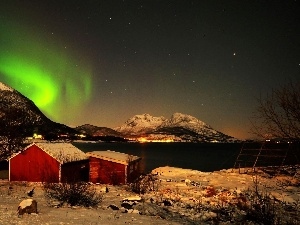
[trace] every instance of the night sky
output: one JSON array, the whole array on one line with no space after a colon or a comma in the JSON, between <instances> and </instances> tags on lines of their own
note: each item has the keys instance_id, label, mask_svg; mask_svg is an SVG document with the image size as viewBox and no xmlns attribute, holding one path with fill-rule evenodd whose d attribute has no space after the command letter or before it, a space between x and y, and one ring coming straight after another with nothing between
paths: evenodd
<instances>
[{"instance_id":1,"label":"night sky","mask_svg":"<svg viewBox=\"0 0 300 225\"><path fill-rule=\"evenodd\" d=\"M250 119L257 106L257 98L266 94L286 83L300 80L300 2L295 0L269 1L259 0L238 1L190 0L104 1L44 1L30 1L2 0L0 4L0 81L14 88L35 102L38 107L52 120L72 126L78 126L86 123L113 128L122 124L133 115L147 113L153 116L162 116L169 118L175 111L191 115L210 125L215 129L238 138L250 138Z\"/></svg>"}]
</instances>

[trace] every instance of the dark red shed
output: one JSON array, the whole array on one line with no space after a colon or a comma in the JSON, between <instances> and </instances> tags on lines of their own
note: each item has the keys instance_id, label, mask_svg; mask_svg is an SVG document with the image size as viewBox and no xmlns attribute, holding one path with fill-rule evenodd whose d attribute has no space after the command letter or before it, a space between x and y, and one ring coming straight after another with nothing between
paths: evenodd
<instances>
[{"instance_id":1,"label":"dark red shed","mask_svg":"<svg viewBox=\"0 0 300 225\"><path fill-rule=\"evenodd\" d=\"M86 181L88 180L88 158L85 153L69 143L54 143L46 142L44 143L34 143L28 146L22 151L12 156L9 160L9 181L49 182Z\"/></svg>"},{"instance_id":2,"label":"dark red shed","mask_svg":"<svg viewBox=\"0 0 300 225\"><path fill-rule=\"evenodd\" d=\"M123 153L108 150L106 151L95 151L86 153L89 157L90 169L89 178L90 182L96 183L111 184L124 184L128 182L131 182L139 176L140 172L140 162L141 158L137 156L130 155Z\"/></svg>"}]
</instances>

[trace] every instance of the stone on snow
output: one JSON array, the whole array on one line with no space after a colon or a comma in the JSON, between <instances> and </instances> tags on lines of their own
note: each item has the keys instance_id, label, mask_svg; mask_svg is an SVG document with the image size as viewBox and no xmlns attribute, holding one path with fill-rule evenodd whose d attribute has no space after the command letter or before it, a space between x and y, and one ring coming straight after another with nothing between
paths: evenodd
<instances>
[{"instance_id":1,"label":"stone on snow","mask_svg":"<svg viewBox=\"0 0 300 225\"><path fill-rule=\"evenodd\" d=\"M119 210L119 207L113 204L110 205L106 208L111 208L113 210Z\"/></svg>"},{"instance_id":2,"label":"stone on snow","mask_svg":"<svg viewBox=\"0 0 300 225\"><path fill-rule=\"evenodd\" d=\"M37 213L37 202L35 200L31 199L26 199L22 201L19 205L17 211L18 215L23 215L25 213L31 214L32 213Z\"/></svg>"},{"instance_id":3,"label":"stone on snow","mask_svg":"<svg viewBox=\"0 0 300 225\"><path fill-rule=\"evenodd\" d=\"M128 201L121 203L121 206L127 209L132 209L133 207L134 204L135 206L135 202L126 202Z\"/></svg>"}]
</instances>

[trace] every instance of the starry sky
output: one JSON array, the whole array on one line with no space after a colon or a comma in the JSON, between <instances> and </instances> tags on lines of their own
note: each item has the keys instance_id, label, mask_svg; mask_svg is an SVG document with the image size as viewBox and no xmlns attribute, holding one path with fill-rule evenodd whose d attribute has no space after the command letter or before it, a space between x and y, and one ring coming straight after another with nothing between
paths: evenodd
<instances>
[{"instance_id":1,"label":"starry sky","mask_svg":"<svg viewBox=\"0 0 300 225\"><path fill-rule=\"evenodd\" d=\"M205 122L217 130L238 138L250 138L250 119L257 106L257 97L266 95L283 84L300 80L300 2L296 0L268 1L263 0L227 1L205 0L135 0L111 1L93 0L54 1L46 0L40 1L3 0L0 4L0 81L14 88L35 102L38 107L52 120L71 126L77 126L85 123L113 128L122 124L131 117L137 114L148 113L153 116L162 116L169 118L175 111L191 115Z\"/></svg>"}]
</instances>

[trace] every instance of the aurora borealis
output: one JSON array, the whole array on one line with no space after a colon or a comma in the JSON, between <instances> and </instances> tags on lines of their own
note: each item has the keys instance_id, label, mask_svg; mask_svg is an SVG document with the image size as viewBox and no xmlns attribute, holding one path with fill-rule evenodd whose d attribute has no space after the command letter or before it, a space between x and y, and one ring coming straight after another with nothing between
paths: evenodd
<instances>
[{"instance_id":1,"label":"aurora borealis","mask_svg":"<svg viewBox=\"0 0 300 225\"><path fill-rule=\"evenodd\" d=\"M251 125L250 119L257 107L257 98L267 96L271 91L290 81L300 81L300 5L298 0L274 1L250 0L241 1L235 0L222 1L218 0L201 1L197 0L115 0L107 1L81 0L67 1L33 0L29 1L11 0L2 0L0 4L0 81L14 88L35 102L38 107L52 120L71 126L90 124L97 126L114 128L122 124L132 116L147 113L153 116L162 116L169 118L173 113L178 112L191 115L208 124L215 129L229 135L239 138L248 138Z\"/></svg>"},{"instance_id":2,"label":"aurora borealis","mask_svg":"<svg viewBox=\"0 0 300 225\"><path fill-rule=\"evenodd\" d=\"M75 59L73 59L73 55L57 45L57 43L46 42L42 36L36 31L31 30L26 27L21 27L9 22L9 26L2 26L1 38L1 42L0 63L0 70L2 77L6 83L33 101L46 115L54 120L59 121L63 118L73 119L76 114L69 113L68 110L81 112L80 111L85 102L89 100L91 92L91 71L87 68L79 69Z\"/></svg>"}]
</instances>

